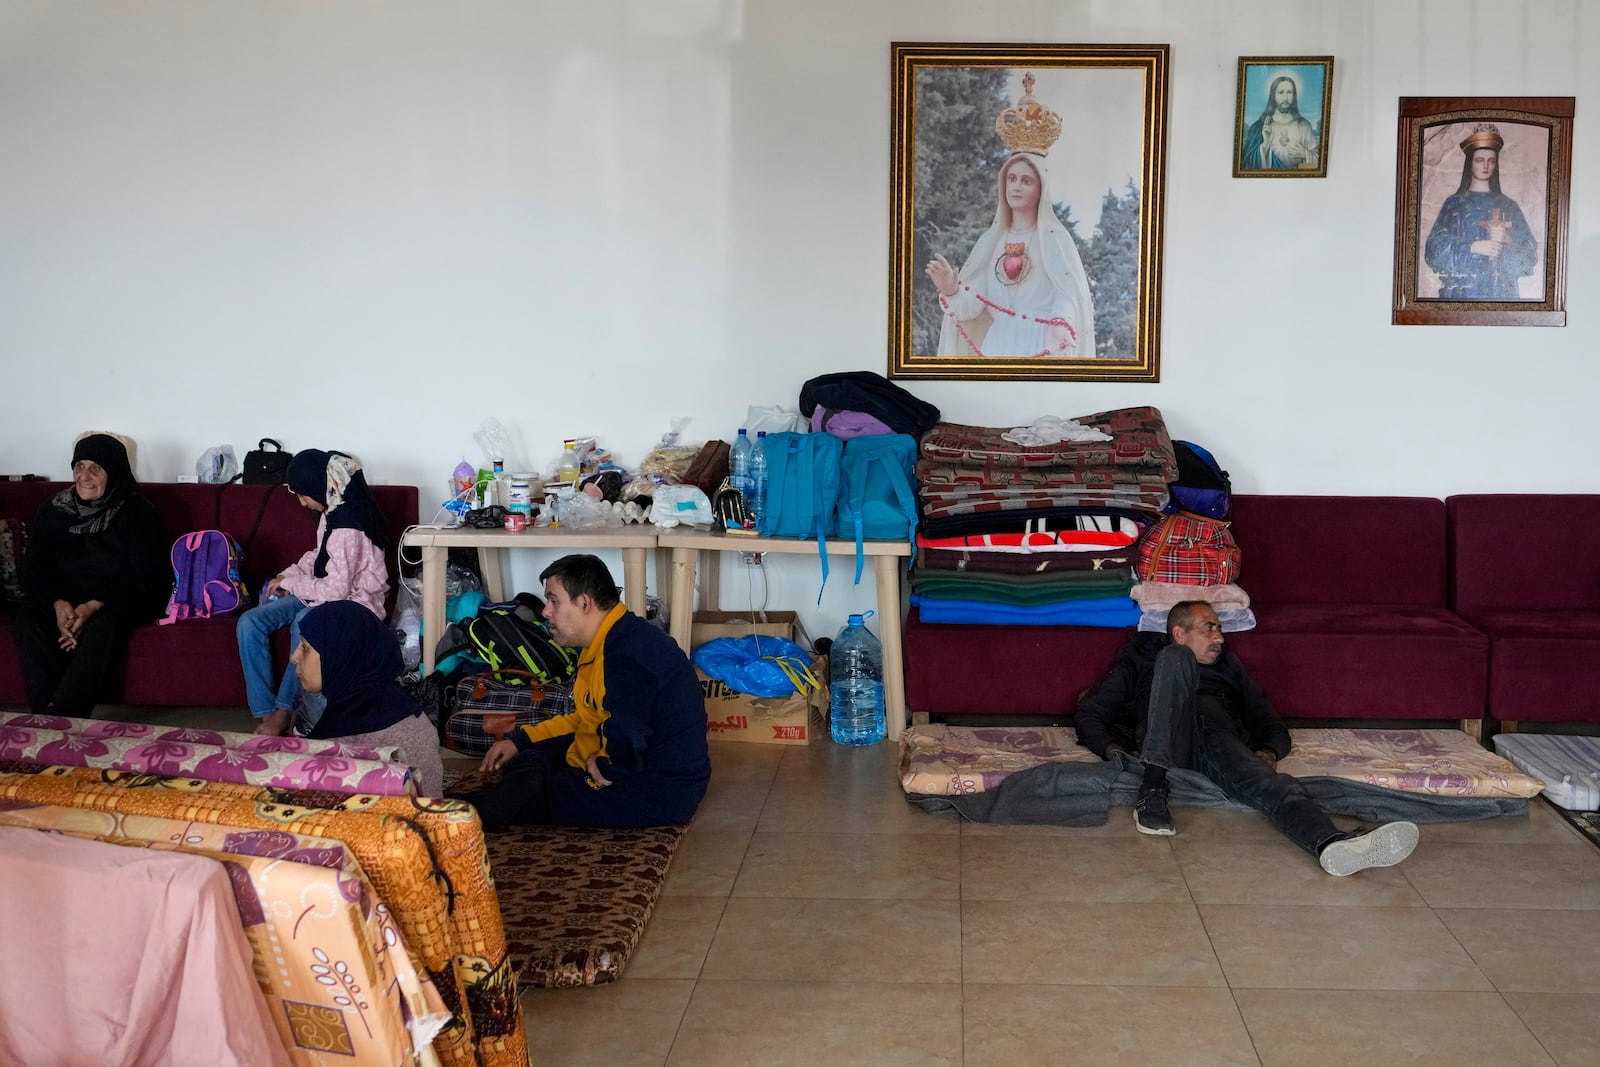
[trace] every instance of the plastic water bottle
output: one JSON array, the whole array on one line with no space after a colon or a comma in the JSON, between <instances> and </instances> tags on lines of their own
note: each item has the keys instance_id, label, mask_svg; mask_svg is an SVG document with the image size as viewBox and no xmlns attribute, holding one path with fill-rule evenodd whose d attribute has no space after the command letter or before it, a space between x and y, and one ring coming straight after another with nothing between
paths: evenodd
<instances>
[{"instance_id":1,"label":"plastic water bottle","mask_svg":"<svg viewBox=\"0 0 1600 1067\"><path fill-rule=\"evenodd\" d=\"M881 647L878 639L864 624L866 618L874 613L853 614L833 643L829 658L831 734L835 743L858 746L877 744L885 738L886 726Z\"/></svg>"},{"instance_id":2,"label":"plastic water bottle","mask_svg":"<svg viewBox=\"0 0 1600 1067\"><path fill-rule=\"evenodd\" d=\"M768 481L768 470L764 444L764 440L767 435L765 431L758 431L756 440L752 446L750 465L751 492L748 504L748 510L755 526L759 526L761 517L765 511Z\"/></svg>"},{"instance_id":3,"label":"plastic water bottle","mask_svg":"<svg viewBox=\"0 0 1600 1067\"><path fill-rule=\"evenodd\" d=\"M740 428L730 452L729 473L731 486L742 494L748 508L752 493L750 478L752 445L744 428Z\"/></svg>"},{"instance_id":4,"label":"plastic water bottle","mask_svg":"<svg viewBox=\"0 0 1600 1067\"><path fill-rule=\"evenodd\" d=\"M575 449L576 439L564 439L564 446L562 455L558 464L558 480L564 483L576 484L580 477L581 468L580 461Z\"/></svg>"}]
</instances>

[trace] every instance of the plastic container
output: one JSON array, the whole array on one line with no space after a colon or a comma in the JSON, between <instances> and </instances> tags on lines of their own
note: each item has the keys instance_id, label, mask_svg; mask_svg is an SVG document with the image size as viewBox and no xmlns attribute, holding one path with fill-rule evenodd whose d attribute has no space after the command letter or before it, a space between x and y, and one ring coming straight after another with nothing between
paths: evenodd
<instances>
[{"instance_id":1,"label":"plastic container","mask_svg":"<svg viewBox=\"0 0 1600 1067\"><path fill-rule=\"evenodd\" d=\"M516 474L510 479L509 488L508 509L514 513L518 513L525 517L531 517L533 504L533 498L531 488L534 476L530 474Z\"/></svg>"},{"instance_id":2,"label":"plastic container","mask_svg":"<svg viewBox=\"0 0 1600 1067\"><path fill-rule=\"evenodd\" d=\"M476 470L465 459L456 466L452 474L452 497L462 498L475 491Z\"/></svg>"},{"instance_id":3,"label":"plastic container","mask_svg":"<svg viewBox=\"0 0 1600 1067\"><path fill-rule=\"evenodd\" d=\"M886 727L881 645L878 639L863 623L873 612L852 615L833 643L829 654L831 735L835 743L856 746L873 745L885 739Z\"/></svg>"},{"instance_id":4,"label":"plastic container","mask_svg":"<svg viewBox=\"0 0 1600 1067\"><path fill-rule=\"evenodd\" d=\"M759 528L761 517L765 510L768 481L768 470L765 448L766 431L757 431L757 440L753 443L750 461L750 471L751 491L747 498L747 510L755 527Z\"/></svg>"},{"instance_id":5,"label":"plastic container","mask_svg":"<svg viewBox=\"0 0 1600 1067\"><path fill-rule=\"evenodd\" d=\"M558 480L564 483L576 483L581 475L581 462L576 450L576 439L565 439L564 444L564 450L558 465Z\"/></svg>"}]
</instances>

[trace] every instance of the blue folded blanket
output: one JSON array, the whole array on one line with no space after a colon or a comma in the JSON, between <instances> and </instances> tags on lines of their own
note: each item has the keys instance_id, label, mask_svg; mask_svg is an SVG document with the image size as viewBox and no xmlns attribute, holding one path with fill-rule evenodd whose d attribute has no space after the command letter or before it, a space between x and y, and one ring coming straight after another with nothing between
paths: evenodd
<instances>
[{"instance_id":1,"label":"blue folded blanket","mask_svg":"<svg viewBox=\"0 0 1600 1067\"><path fill-rule=\"evenodd\" d=\"M932 623L1007 625L1075 625L1114 628L1137 626L1142 610L1127 596L1063 602L1036 606L1017 606L974 601L933 598L912 594L909 601L919 609L922 621Z\"/></svg>"}]
</instances>

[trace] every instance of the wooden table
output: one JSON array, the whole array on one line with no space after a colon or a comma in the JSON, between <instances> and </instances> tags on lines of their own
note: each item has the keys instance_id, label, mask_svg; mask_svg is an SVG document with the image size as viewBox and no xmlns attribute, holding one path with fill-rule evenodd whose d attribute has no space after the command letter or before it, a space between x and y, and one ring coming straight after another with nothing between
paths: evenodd
<instances>
[{"instance_id":1,"label":"wooden table","mask_svg":"<svg viewBox=\"0 0 1600 1067\"><path fill-rule=\"evenodd\" d=\"M623 560L623 599L629 610L643 618L646 613L646 580L648 552L657 546L657 527L647 523L597 529L582 530L565 527L539 527L517 532L495 529L414 527L405 534L401 544L421 548L423 616L422 673L433 670L436 646L445 629L445 564L450 547L477 548L486 591L492 601L503 601L507 595L498 551L522 548L555 550L564 554L602 548L621 548Z\"/></svg>"},{"instance_id":2,"label":"wooden table","mask_svg":"<svg viewBox=\"0 0 1600 1067\"><path fill-rule=\"evenodd\" d=\"M818 542L783 538L729 536L720 531L678 527L659 532L657 543L661 549L671 548L670 633L688 653L693 618L696 571L701 553L752 552L818 556ZM902 599L900 573L912 550L909 541L865 541L863 554L871 559L875 573L880 637L883 650L884 688L887 733L890 740L898 740L907 722L904 678L901 611ZM850 557L850 567L834 569L852 574L856 543L852 540L826 540L827 555ZM708 581L706 609L716 609L712 583ZM707 575L720 572L720 560L709 556Z\"/></svg>"}]
</instances>

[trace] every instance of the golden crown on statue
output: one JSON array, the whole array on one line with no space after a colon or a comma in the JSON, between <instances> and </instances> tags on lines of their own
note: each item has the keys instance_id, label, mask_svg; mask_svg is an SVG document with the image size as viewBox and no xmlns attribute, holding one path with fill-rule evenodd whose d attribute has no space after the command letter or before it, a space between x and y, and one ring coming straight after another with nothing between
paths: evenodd
<instances>
[{"instance_id":1,"label":"golden crown on statue","mask_svg":"<svg viewBox=\"0 0 1600 1067\"><path fill-rule=\"evenodd\" d=\"M1046 109L1033 98L1032 91L1035 80L1031 72L1024 76L1022 83L1024 94L1015 107L1002 111L996 120L995 129L1002 140L1012 152L1028 152L1044 156L1062 133L1062 124L1060 115Z\"/></svg>"}]
</instances>

